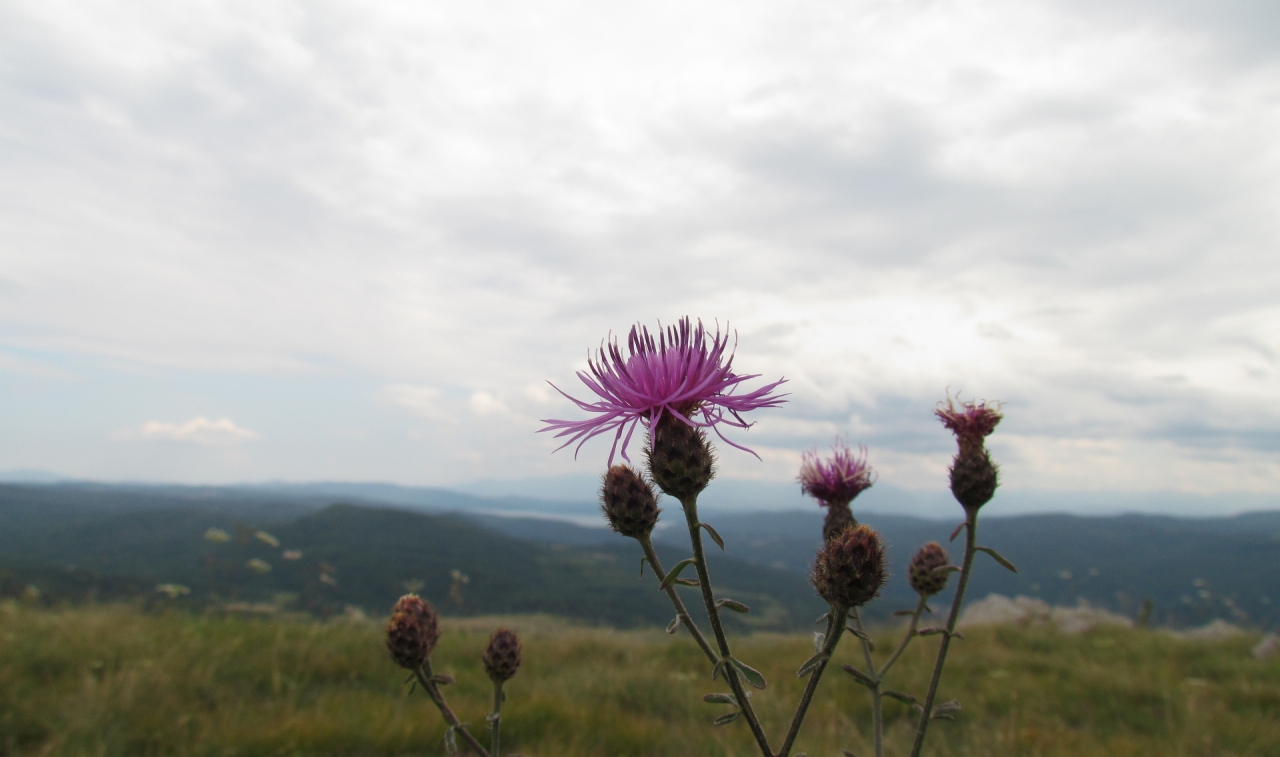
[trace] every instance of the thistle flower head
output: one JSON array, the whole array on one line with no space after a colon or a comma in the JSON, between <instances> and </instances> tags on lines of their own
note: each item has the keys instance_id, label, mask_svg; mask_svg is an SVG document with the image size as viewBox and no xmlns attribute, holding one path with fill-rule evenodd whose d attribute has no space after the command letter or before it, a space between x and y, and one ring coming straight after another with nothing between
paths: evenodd
<instances>
[{"instance_id":1,"label":"thistle flower head","mask_svg":"<svg viewBox=\"0 0 1280 757\"><path fill-rule=\"evenodd\" d=\"M909 583L914 590L923 597L933 596L945 589L949 576L948 572L938 573L937 570L949 565L949 558L944 548L936 542L929 542L921 547L912 558L907 569Z\"/></svg>"},{"instance_id":2,"label":"thistle flower head","mask_svg":"<svg viewBox=\"0 0 1280 757\"><path fill-rule=\"evenodd\" d=\"M1003 417L999 407L999 403L983 401L960 402L959 407L949 395L944 405L940 402L934 413L947 428L952 431L962 447L983 443L983 439L992 433Z\"/></svg>"},{"instance_id":3,"label":"thistle flower head","mask_svg":"<svg viewBox=\"0 0 1280 757\"><path fill-rule=\"evenodd\" d=\"M844 440L837 438L832 448L832 455L827 458L819 458L816 450L804 452L798 478L803 492L815 498L824 506L847 506L855 497L874 483L874 474L867 461L866 447L859 447L857 452L852 451Z\"/></svg>"},{"instance_id":4,"label":"thistle flower head","mask_svg":"<svg viewBox=\"0 0 1280 757\"><path fill-rule=\"evenodd\" d=\"M634 469L625 465L614 465L604 475L601 493L602 509L612 529L619 534L634 538L641 538L648 535L656 524L661 511L656 505L656 498L651 485Z\"/></svg>"},{"instance_id":5,"label":"thistle flower head","mask_svg":"<svg viewBox=\"0 0 1280 757\"><path fill-rule=\"evenodd\" d=\"M621 443L622 458L629 461L627 448L638 424L653 429L668 415L693 428L711 428L729 445L752 452L724 437L720 425L746 429L751 425L741 418L741 412L781 405L784 396L773 392L785 379L739 394L740 384L759 375L739 375L732 370L733 354L727 334L722 336L718 328L713 336L686 316L673 326L658 330L656 336L640 325L631 327L625 356L616 339L603 345L589 362L589 371L576 374L597 398L593 401L579 400L552 385L590 417L579 421L547 419L541 431L557 431L556 438L569 437L561 449L577 442L577 450L591 437L612 431L614 438L609 458L610 467Z\"/></svg>"},{"instance_id":6,"label":"thistle flower head","mask_svg":"<svg viewBox=\"0 0 1280 757\"><path fill-rule=\"evenodd\" d=\"M500 628L493 633L483 656L483 662L486 673L490 679L496 684L505 682L514 676L521 664L521 648L516 634L508 629Z\"/></svg>"},{"instance_id":7,"label":"thistle flower head","mask_svg":"<svg viewBox=\"0 0 1280 757\"><path fill-rule=\"evenodd\" d=\"M400 598L394 607L386 629L386 645L392 657L399 666L415 671L424 663L434 649L440 635L437 615L430 603L412 593Z\"/></svg>"},{"instance_id":8,"label":"thistle flower head","mask_svg":"<svg viewBox=\"0 0 1280 757\"><path fill-rule=\"evenodd\" d=\"M833 605L848 608L864 605L877 596L887 578L883 547L878 533L866 525L850 526L827 541L818 552L812 571L812 581L820 596Z\"/></svg>"}]
</instances>

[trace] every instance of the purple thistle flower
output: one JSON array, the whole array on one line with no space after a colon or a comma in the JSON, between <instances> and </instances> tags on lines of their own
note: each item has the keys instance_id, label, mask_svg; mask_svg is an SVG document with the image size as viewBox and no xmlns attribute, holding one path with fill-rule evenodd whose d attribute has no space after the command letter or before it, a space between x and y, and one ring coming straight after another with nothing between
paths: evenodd
<instances>
[{"instance_id":1,"label":"purple thistle flower","mask_svg":"<svg viewBox=\"0 0 1280 757\"><path fill-rule=\"evenodd\" d=\"M962 445L973 443L981 444L983 439L992 433L1003 417L998 403L985 401L960 402L959 409L949 395L945 406L940 402L934 414L941 420L945 427L952 431Z\"/></svg>"},{"instance_id":2,"label":"purple thistle flower","mask_svg":"<svg viewBox=\"0 0 1280 757\"><path fill-rule=\"evenodd\" d=\"M874 473L867 461L867 449L860 446L856 454L843 439L837 438L833 446L833 453L829 459L819 459L816 449L803 453L798 479L804 493L814 497L824 506L847 505L859 494L874 483Z\"/></svg>"},{"instance_id":3,"label":"purple thistle flower","mask_svg":"<svg viewBox=\"0 0 1280 757\"><path fill-rule=\"evenodd\" d=\"M577 442L575 454L588 439L611 430L616 433L609 457L610 467L621 440L623 459L628 460L627 447L636 428L642 422L652 430L666 413L694 428L711 428L729 445L756 454L724 437L718 426L722 424L744 429L752 425L742 420L741 413L755 409L780 406L786 396L772 393L785 379L743 394L734 394L741 383L760 375L738 375L732 371L733 351L729 349L728 335L708 334L700 320L695 327L687 316L674 325L657 331L657 339L642 325L633 326L627 339L628 355L624 357L616 339L601 346L594 360L589 360L590 375L579 371L577 375L599 399L593 402L579 400L551 385L592 417L579 421L543 419L548 425L539 431L558 431L556 437L570 437L558 450Z\"/></svg>"}]
</instances>

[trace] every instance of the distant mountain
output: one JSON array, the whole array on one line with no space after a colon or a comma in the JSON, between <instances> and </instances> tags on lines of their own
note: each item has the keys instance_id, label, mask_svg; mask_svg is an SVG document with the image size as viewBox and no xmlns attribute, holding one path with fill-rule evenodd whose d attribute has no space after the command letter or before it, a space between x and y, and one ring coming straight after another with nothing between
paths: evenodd
<instances>
[{"instance_id":1,"label":"distant mountain","mask_svg":"<svg viewBox=\"0 0 1280 757\"><path fill-rule=\"evenodd\" d=\"M666 624L674 614L652 577L639 578L639 550L633 542L581 547L519 539L485 528L470 517L345 504L318 507L315 502L241 497L174 500L158 495L148 500L134 492L104 491L102 508L87 506L90 489L0 487L0 562L8 576L0 575L0 584L13 593L31 582L51 599L123 595L130 588L153 596L156 585L173 583L190 589L183 602L231 601L264 603L328 614L352 604L382 615L401 594L413 589L432 599L444 613L463 614L547 612L588 621L623 626ZM784 630L808 624L823 605L801 575L712 555L718 593L748 603L754 612L730 621L741 626ZM664 546L659 555L671 566L684 556ZM205 539L209 529L221 529L225 542Z\"/></svg>"},{"instance_id":2,"label":"distant mountain","mask_svg":"<svg viewBox=\"0 0 1280 757\"><path fill-rule=\"evenodd\" d=\"M276 485L248 487L194 487L63 483L46 485L0 485L0 562L10 573L0 577L0 591L13 592L23 576L35 576L69 596L117 596L170 581L190 586L192 602L214 597L260 601L287 599L299 607L327 613L351 603L378 612L409 582L420 581L428 595L448 598L454 568L473 578L462 587L463 605L443 607L451 612L547 611L621 625L662 621L668 610L649 582L636 579L639 547L604 527L597 505L581 502L546 508L541 500L484 497L441 490L361 484ZM1189 519L1141 515L1095 517L1040 515L983 518L979 538L1017 564L1021 572L1012 575L981 554L968 597L975 600L991 592L1039 597L1053 604L1091 603L1135 616L1144 599L1154 601L1157 621L1182 626L1219 618L1274 627L1280 617L1280 511L1262 511L1232 517ZM773 625L793 623L817 605L806 576L818 544L822 512L810 506L804 510L740 513L704 509L703 516L725 539L727 552L712 549L717 586L770 608ZM887 541L892 575L883 597L868 614L877 618L914 603L903 575L912 552L925 541L939 541L958 559L962 543L946 542L956 522L859 512ZM687 536L677 505L664 500L665 513L654 538L670 565L688 554ZM231 543L215 546L202 538L211 526L233 535ZM257 574L245 566L253 558L271 564L269 573ZM253 536L260 528L282 541L276 549ZM301 550L302 560L283 560L285 550ZM321 582L320 560L333 569Z\"/></svg>"}]
</instances>

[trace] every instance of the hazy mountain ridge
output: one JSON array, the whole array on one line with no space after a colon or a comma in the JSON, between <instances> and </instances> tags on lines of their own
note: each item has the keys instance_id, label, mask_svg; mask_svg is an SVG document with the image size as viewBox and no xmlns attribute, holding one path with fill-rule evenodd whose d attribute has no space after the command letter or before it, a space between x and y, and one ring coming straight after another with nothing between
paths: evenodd
<instances>
[{"instance_id":1,"label":"hazy mountain ridge","mask_svg":"<svg viewBox=\"0 0 1280 757\"><path fill-rule=\"evenodd\" d=\"M149 592L157 582L177 582L192 587L194 597L217 596L261 601L291 593L296 606L325 612L348 603L379 611L411 582L421 581L424 593L444 600L452 587L451 570L462 570L473 582L462 586L464 605L444 609L459 612L555 612L622 625L663 621L671 614L648 582L636 579L640 549L605 528L577 524L602 521L591 503L564 503L535 512L540 500L482 497L439 490L357 484L283 485L279 487L194 487L60 483L0 486L0 559L12 573L5 592L15 590L14 576L32 575L73 595L101 583L100 596L116 596L135 586ZM979 541L1000 551L1021 568L1015 576L982 555L968 597L978 599L990 592L1036 596L1057 605L1088 602L1134 615L1145 598L1156 602L1156 620L1182 626L1218 617L1272 626L1280 616L1280 510L1220 518L1189 519L1140 515L1097 517L1037 515L984 518ZM708 509L703 515L726 540L726 554L712 548L717 586L787 616L790 624L818 603L807 583L807 570L818 544L822 511L813 509L740 514ZM881 532L888 546L892 577L872 615L881 616L914 602L903 575L912 552L927 540L946 544L959 515L949 522L867 512L858 515ZM667 511L655 540L669 565L688 554L687 540L677 506L664 502ZM199 537L212 526L237 536L231 545L212 545ZM254 575L244 565L255 557L272 565L269 573ZM276 549L252 538L261 527L282 541ZM333 568L332 585L320 581L319 560ZM286 549L302 551L301 561L282 560ZM344 493L354 496L341 508L330 507ZM393 501L374 500L380 491Z\"/></svg>"}]
</instances>

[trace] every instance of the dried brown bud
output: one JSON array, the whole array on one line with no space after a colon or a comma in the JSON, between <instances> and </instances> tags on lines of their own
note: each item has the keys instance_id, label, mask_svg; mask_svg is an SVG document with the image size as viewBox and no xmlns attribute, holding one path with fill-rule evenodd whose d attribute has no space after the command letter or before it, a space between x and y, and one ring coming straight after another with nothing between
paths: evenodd
<instances>
[{"instance_id":1,"label":"dried brown bud","mask_svg":"<svg viewBox=\"0 0 1280 757\"><path fill-rule=\"evenodd\" d=\"M647 456L652 479L664 493L679 499L698 494L707 486L714 475L714 456L702 429L691 426L667 411L652 432Z\"/></svg>"},{"instance_id":2,"label":"dried brown bud","mask_svg":"<svg viewBox=\"0 0 1280 757\"><path fill-rule=\"evenodd\" d=\"M505 682L515 675L521 663L521 648L515 633L505 628L500 628L493 633L483 656L484 668L489 678L496 684Z\"/></svg>"},{"instance_id":3,"label":"dried brown bud","mask_svg":"<svg viewBox=\"0 0 1280 757\"><path fill-rule=\"evenodd\" d=\"M824 520L823 531L823 542L827 541L850 526L857 526L858 524L848 505L832 504L827 507L827 512Z\"/></svg>"},{"instance_id":4,"label":"dried brown bud","mask_svg":"<svg viewBox=\"0 0 1280 757\"><path fill-rule=\"evenodd\" d=\"M910 585L921 596L927 597L937 594L945 588L949 578L950 572L935 573L935 570L949 564L949 558L946 551L937 542L929 542L921 547L911 559L907 571Z\"/></svg>"},{"instance_id":5,"label":"dried brown bud","mask_svg":"<svg viewBox=\"0 0 1280 757\"><path fill-rule=\"evenodd\" d=\"M963 445L954 459L950 472L951 489L956 500L968 511L973 511L979 508L992 498L998 485L998 467L992 462L986 449L979 444Z\"/></svg>"},{"instance_id":6,"label":"dried brown bud","mask_svg":"<svg viewBox=\"0 0 1280 757\"><path fill-rule=\"evenodd\" d=\"M653 529L660 513L652 487L631 467L624 465L614 465L604 475L601 494L602 508L607 519L614 531L628 537L641 538L649 534Z\"/></svg>"},{"instance_id":7,"label":"dried brown bud","mask_svg":"<svg viewBox=\"0 0 1280 757\"><path fill-rule=\"evenodd\" d=\"M819 594L830 603L839 607L850 608L861 606L877 596L887 577L883 547L877 532L865 525L855 527L849 526L826 542L818 552L812 571L812 581Z\"/></svg>"},{"instance_id":8,"label":"dried brown bud","mask_svg":"<svg viewBox=\"0 0 1280 757\"><path fill-rule=\"evenodd\" d=\"M425 662L434 649L440 635L437 615L430 603L413 594L402 596L393 608L390 620L386 628L386 645L392 657L399 666L415 671Z\"/></svg>"}]
</instances>

